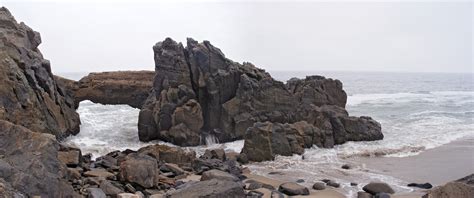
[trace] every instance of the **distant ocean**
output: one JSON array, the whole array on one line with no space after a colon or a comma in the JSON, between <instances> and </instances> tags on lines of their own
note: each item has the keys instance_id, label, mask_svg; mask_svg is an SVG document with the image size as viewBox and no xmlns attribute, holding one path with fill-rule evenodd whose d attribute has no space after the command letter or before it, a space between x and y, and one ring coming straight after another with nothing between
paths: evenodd
<instances>
[{"instance_id":1,"label":"distant ocean","mask_svg":"<svg viewBox=\"0 0 474 198\"><path fill-rule=\"evenodd\" d=\"M416 155L428 149L435 148L459 139L474 138L474 74L408 73L362 72L329 72L277 71L270 72L275 79L285 81L293 77L303 78L307 75L320 75L341 80L348 95L347 109L350 115L356 116L367 115L372 117L381 123L384 136L384 140L371 142L351 142L328 149L313 148L305 150L304 161L301 156L284 157L279 155L275 161L250 164L249 167L257 173L265 175L272 171L280 171L290 173L284 177L292 177L296 180L301 178L311 182L317 179L333 178L342 183L342 191L349 196L353 196L358 191L350 187L349 182L356 182L360 183L379 180L394 184L399 191L411 191L403 185L407 182L394 177L372 172L361 167L346 174L337 169L343 164L351 162L350 158L356 156L382 156L403 157ZM80 132L77 136L69 138L65 141L78 145L85 153L89 152L97 156L114 150L137 149L147 144L138 142L137 129L138 109L134 109L125 105L101 105L86 101L80 103L79 112L82 123ZM220 147L239 152L243 145L243 140L230 143L209 145L191 148L200 153L206 148ZM73 73L61 75L76 80L86 74Z\"/></svg>"}]
</instances>

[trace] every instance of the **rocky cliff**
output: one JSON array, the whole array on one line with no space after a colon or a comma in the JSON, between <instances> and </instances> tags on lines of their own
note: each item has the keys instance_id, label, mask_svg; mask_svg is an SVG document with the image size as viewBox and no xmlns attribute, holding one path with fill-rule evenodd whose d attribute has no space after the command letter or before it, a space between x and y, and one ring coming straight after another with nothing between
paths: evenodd
<instances>
[{"instance_id":1,"label":"rocky cliff","mask_svg":"<svg viewBox=\"0 0 474 198\"><path fill-rule=\"evenodd\" d=\"M140 140L145 141L159 139L179 145L186 146L201 144L204 136L213 135L221 142L232 141L246 137L246 150L251 144L247 143L254 136L254 124L265 121L269 125L280 125L286 123L290 124L303 121L311 128L319 132L308 132L306 141L296 141L306 147L315 144L328 147L350 141L374 140L383 138L380 125L369 117L349 117L344 109L347 98L340 81L326 78L321 76L310 76L305 79L292 79L286 84L275 80L266 72L249 63L240 64L227 59L222 52L207 41L200 43L188 38L186 47L168 38L153 47L156 73L153 90L140 112L138 128ZM303 137L298 131L294 136ZM288 138L285 131L282 137Z\"/></svg>"},{"instance_id":2,"label":"rocky cliff","mask_svg":"<svg viewBox=\"0 0 474 198\"><path fill-rule=\"evenodd\" d=\"M109 72L91 73L78 81L74 81L57 76L55 76L56 80L67 89L74 98L75 107L78 108L80 101L89 100L95 103L108 104L126 104L136 108L141 108L145 100L146 100L153 85L153 80L155 75L155 71L117 71L113 72Z\"/></svg>"},{"instance_id":3,"label":"rocky cliff","mask_svg":"<svg viewBox=\"0 0 474 198\"><path fill-rule=\"evenodd\" d=\"M58 85L55 80L51 71L50 62L43 57L37 46L41 43L41 38L39 33L34 31L23 23L18 23L6 8L2 7L0 10L0 104L0 120L6 120L16 124L21 125L33 131L54 134L58 139L73 134L79 133L79 117L75 110L72 101L63 88Z\"/></svg>"}]
</instances>

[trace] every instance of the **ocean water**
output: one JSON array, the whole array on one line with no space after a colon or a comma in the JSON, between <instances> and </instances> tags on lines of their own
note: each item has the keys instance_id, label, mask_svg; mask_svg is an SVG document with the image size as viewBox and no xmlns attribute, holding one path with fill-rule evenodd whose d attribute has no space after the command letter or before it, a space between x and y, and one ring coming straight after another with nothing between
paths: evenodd
<instances>
[{"instance_id":1,"label":"ocean water","mask_svg":"<svg viewBox=\"0 0 474 198\"><path fill-rule=\"evenodd\" d=\"M354 72L309 72L275 71L270 72L275 79L285 81L293 77L303 78L307 75L320 75L341 80L348 95L347 109L350 115L358 116L365 115L371 116L382 124L382 129L385 137L382 141L362 142L349 142L331 149L312 148L305 151L304 157L296 155L288 157L278 156L275 161L249 164L249 168L255 173L277 179L283 178L287 180L305 179L304 185L310 186L316 181L322 179L333 179L342 184L340 191L350 197L354 197L364 184L373 181L382 181L392 184L398 192L409 192L414 190L405 186L407 182L392 176L384 175L381 171L369 170L362 164L353 163L350 158L363 156L380 157L403 157L416 155L424 151L441 146L455 140L474 137L474 74L406 73ZM81 131L77 136L68 137L65 141L78 146L86 153L91 153L96 157L114 150L137 149L148 144L163 143L158 141L147 143L142 143L138 141L136 128L139 110L125 105L105 105L95 104L89 101L85 101L80 104L78 111L82 120ZM239 152L243 146L243 141L220 144L211 138L205 139L210 145L187 148L195 150L199 154L208 148L222 148L226 150ZM348 170L344 170L339 167L344 164L352 164L355 168ZM79 79L82 74L62 74L73 79ZM275 171L284 172L285 176L268 174ZM349 182L360 183L355 187L350 187Z\"/></svg>"}]
</instances>

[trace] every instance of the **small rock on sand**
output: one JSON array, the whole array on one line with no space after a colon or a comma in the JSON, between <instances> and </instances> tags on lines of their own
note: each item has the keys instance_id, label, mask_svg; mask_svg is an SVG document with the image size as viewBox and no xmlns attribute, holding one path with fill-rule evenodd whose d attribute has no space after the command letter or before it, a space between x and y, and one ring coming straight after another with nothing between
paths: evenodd
<instances>
[{"instance_id":1,"label":"small rock on sand","mask_svg":"<svg viewBox=\"0 0 474 198\"><path fill-rule=\"evenodd\" d=\"M406 186L411 187L415 187L425 189L431 189L433 186L429 183L420 184L416 183L411 183Z\"/></svg>"},{"instance_id":2,"label":"small rock on sand","mask_svg":"<svg viewBox=\"0 0 474 198\"><path fill-rule=\"evenodd\" d=\"M391 194L395 193L394 191L388 184L379 182L371 182L363 187L363 190L373 195L375 195L379 193L387 193Z\"/></svg>"},{"instance_id":3,"label":"small rock on sand","mask_svg":"<svg viewBox=\"0 0 474 198\"><path fill-rule=\"evenodd\" d=\"M326 188L326 184L323 182L317 182L313 185L313 189L316 190L324 190Z\"/></svg>"},{"instance_id":4,"label":"small rock on sand","mask_svg":"<svg viewBox=\"0 0 474 198\"><path fill-rule=\"evenodd\" d=\"M309 195L309 192L308 188L292 182L289 182L281 184L278 190L283 193L291 196L296 195Z\"/></svg>"}]
</instances>

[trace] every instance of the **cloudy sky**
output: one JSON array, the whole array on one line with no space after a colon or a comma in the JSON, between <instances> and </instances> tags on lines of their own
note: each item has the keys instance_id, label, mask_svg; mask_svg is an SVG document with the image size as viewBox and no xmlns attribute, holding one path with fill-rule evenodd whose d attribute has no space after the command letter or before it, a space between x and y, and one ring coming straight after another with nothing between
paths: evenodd
<instances>
[{"instance_id":1,"label":"cloudy sky","mask_svg":"<svg viewBox=\"0 0 474 198\"><path fill-rule=\"evenodd\" d=\"M414 3L408 2L317 2L227 1L223 2L209 1L166 1L162 2L138 1L113 1L74 1L46 2L15 0L0 0L0 4L7 7L19 21L23 21L31 27L41 33L43 42L40 47L45 57L51 61L54 72L77 72L92 71L154 69L152 46L167 37L184 42L188 36L200 41L208 40L223 51L229 59L240 62L248 61L268 70L337 71L377 71L428 72L473 72L473 3L469 1L451 2L437 2L427 1Z\"/></svg>"}]
</instances>

